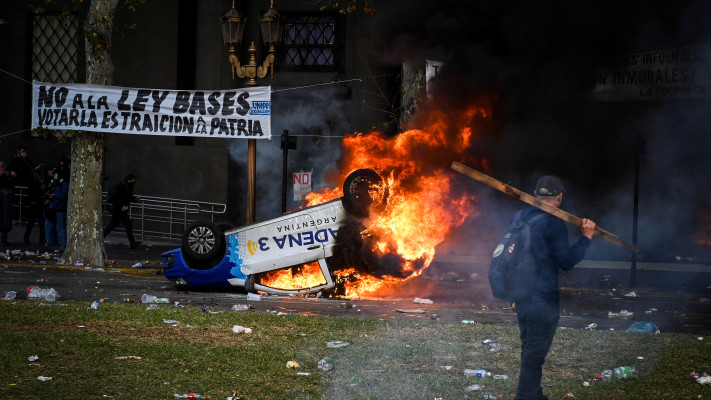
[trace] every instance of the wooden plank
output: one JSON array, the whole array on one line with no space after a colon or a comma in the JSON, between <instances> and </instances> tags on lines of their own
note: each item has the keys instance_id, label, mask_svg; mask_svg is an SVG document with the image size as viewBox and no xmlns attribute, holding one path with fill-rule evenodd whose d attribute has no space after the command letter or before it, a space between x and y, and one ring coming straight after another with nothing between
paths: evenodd
<instances>
[{"instance_id":1,"label":"wooden plank","mask_svg":"<svg viewBox=\"0 0 711 400\"><path fill-rule=\"evenodd\" d=\"M545 211L557 217L578 227L582 225L582 219L558 208L545 203L539 199L529 194L519 190L509 185L499 181L483 173L458 162L454 161L450 167L454 170L522 201ZM640 248L601 228L596 225L595 234L605 240L617 246L632 252L637 253L641 252Z\"/></svg>"}]
</instances>

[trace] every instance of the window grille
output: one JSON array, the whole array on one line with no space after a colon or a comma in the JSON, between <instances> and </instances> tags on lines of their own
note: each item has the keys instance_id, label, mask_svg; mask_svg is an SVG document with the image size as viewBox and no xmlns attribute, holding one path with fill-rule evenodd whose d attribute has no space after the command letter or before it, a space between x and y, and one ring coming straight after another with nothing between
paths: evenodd
<instances>
[{"instance_id":1,"label":"window grille","mask_svg":"<svg viewBox=\"0 0 711 400\"><path fill-rule=\"evenodd\" d=\"M342 61L340 55L343 41L340 34L341 24L337 14L300 14L286 15L282 44L280 48L281 56L281 66L288 70L295 71L334 71L340 68Z\"/></svg>"},{"instance_id":2,"label":"window grille","mask_svg":"<svg viewBox=\"0 0 711 400\"><path fill-rule=\"evenodd\" d=\"M32 78L37 81L56 83L78 82L79 37L80 35L79 18L70 14L35 14L33 17L32 36Z\"/></svg>"}]
</instances>

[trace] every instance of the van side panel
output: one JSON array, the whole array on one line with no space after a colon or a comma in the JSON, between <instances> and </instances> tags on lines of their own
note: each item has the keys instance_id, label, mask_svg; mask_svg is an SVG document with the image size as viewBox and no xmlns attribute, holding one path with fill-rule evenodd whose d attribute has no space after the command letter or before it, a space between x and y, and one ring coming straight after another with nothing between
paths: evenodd
<instances>
[{"instance_id":1,"label":"van side panel","mask_svg":"<svg viewBox=\"0 0 711 400\"><path fill-rule=\"evenodd\" d=\"M229 260L245 275L249 275L287 267L324 258L326 248L330 251L334 244L338 229L345 216L345 212L340 199L311 207L267 221L247 226L226 235Z\"/></svg>"}]
</instances>

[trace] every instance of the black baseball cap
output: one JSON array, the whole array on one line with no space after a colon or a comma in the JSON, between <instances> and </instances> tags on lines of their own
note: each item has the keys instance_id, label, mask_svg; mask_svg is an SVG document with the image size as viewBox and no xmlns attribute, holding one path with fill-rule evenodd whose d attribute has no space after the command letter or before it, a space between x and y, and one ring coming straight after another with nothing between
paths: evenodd
<instances>
[{"instance_id":1,"label":"black baseball cap","mask_svg":"<svg viewBox=\"0 0 711 400\"><path fill-rule=\"evenodd\" d=\"M556 196L565 191L561 181L558 177L550 175L540 177L536 184L536 188L534 194L538 196Z\"/></svg>"}]
</instances>

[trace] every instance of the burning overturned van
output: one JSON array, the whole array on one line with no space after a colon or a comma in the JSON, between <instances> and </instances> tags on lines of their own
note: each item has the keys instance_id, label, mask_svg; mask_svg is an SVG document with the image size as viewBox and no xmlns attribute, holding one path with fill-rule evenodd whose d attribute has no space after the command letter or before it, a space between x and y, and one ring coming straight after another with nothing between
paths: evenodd
<instances>
[{"instance_id":1,"label":"burning overturned van","mask_svg":"<svg viewBox=\"0 0 711 400\"><path fill-rule=\"evenodd\" d=\"M164 275L179 288L243 288L248 292L260 291L275 294L301 294L336 290L333 263L343 238L348 236L346 232L339 232L343 226L367 217L371 211L380 212L387 206L388 190L381 176L371 169L359 169L349 174L344 183L342 197L320 204L304 208L269 220L231 229L222 229L226 225L209 222L195 222L187 226L183 234L181 247L163 254ZM265 277L277 271L290 271L314 267L320 270L320 280L303 283L299 288L284 288L268 286Z\"/></svg>"}]
</instances>

